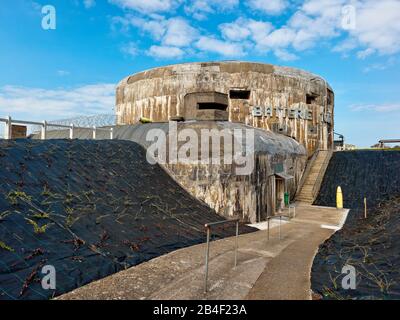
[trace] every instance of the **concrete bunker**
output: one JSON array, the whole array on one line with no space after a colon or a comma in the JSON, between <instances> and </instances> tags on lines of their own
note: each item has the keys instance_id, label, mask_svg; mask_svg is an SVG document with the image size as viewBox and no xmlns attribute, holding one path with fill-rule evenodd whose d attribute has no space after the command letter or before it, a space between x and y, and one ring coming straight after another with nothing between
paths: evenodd
<instances>
[{"instance_id":1,"label":"concrete bunker","mask_svg":"<svg viewBox=\"0 0 400 320\"><path fill-rule=\"evenodd\" d=\"M289 193L291 200L295 196L308 159L318 150L327 150L333 146L334 110L334 93L325 80L311 73L296 69L265 64L234 61L225 62L191 63L163 67L145 71L130 76L121 81L117 88L116 101L117 125L114 129L114 138L132 140L149 149L152 143L146 140L148 133L153 129L163 132L167 141L171 137L170 124L175 123L178 133L189 129L200 134L202 130L213 130L218 133L226 129L254 130L254 144L253 148L254 168L249 174L241 175L237 173L235 164L225 164L222 160L219 164L202 163L196 155L194 163L168 162L161 164L170 175L195 197L206 203L218 213L228 218L237 217L244 221L253 223L266 220L268 216L273 216L283 206L285 192ZM140 124L140 118L148 118L154 123ZM179 148L187 142L182 140L175 147ZM234 142L235 136L228 136Z\"/></svg>"},{"instance_id":2,"label":"concrete bunker","mask_svg":"<svg viewBox=\"0 0 400 320\"><path fill-rule=\"evenodd\" d=\"M187 121L202 120L229 121L267 130L286 135L303 144L310 156L318 149L326 150L333 146L334 106L334 94L332 89L324 79L314 74L298 69L267 64L238 61L225 61L223 62L186 63L152 69L129 76L118 84L116 98L117 120L118 125L139 123L141 117L147 118L155 122L166 122L172 119L181 118Z\"/></svg>"},{"instance_id":3,"label":"concrete bunker","mask_svg":"<svg viewBox=\"0 0 400 320\"><path fill-rule=\"evenodd\" d=\"M216 92L196 92L192 93L185 94L184 101L185 108L184 119L187 120L199 120L228 121L229 119L228 109L229 103L227 94Z\"/></svg>"}]
</instances>

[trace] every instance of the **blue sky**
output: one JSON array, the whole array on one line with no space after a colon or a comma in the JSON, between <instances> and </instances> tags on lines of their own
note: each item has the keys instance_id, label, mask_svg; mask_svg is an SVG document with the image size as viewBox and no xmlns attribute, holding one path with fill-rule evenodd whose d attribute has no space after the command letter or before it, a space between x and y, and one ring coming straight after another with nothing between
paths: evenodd
<instances>
[{"instance_id":1,"label":"blue sky","mask_svg":"<svg viewBox=\"0 0 400 320\"><path fill-rule=\"evenodd\" d=\"M381 138L400 138L400 68L399 64L400 42L400 0L307 0L303 1L275 0L216 0L212 1L192 0L3 0L0 9L0 114L24 119L51 120L98 113L113 113L115 84L127 75L157 66L184 62L218 60L246 60L298 67L319 74L330 83L336 94L335 126L337 132L344 134L348 143L369 147ZM41 8L46 5L53 5L56 10L57 25L55 30L43 30Z\"/></svg>"}]
</instances>

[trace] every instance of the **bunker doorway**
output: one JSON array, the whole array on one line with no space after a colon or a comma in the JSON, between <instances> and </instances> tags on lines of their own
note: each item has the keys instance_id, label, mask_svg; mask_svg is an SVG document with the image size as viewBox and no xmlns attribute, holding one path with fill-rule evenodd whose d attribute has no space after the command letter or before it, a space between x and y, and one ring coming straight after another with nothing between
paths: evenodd
<instances>
[{"instance_id":1,"label":"bunker doorway","mask_svg":"<svg viewBox=\"0 0 400 320\"><path fill-rule=\"evenodd\" d=\"M275 214L279 214L282 213L282 212L285 207L285 203L284 199L285 195L288 191L288 182L293 179L294 179L294 177L286 173L282 172L278 173L275 173L275 198L274 202L275 206Z\"/></svg>"}]
</instances>

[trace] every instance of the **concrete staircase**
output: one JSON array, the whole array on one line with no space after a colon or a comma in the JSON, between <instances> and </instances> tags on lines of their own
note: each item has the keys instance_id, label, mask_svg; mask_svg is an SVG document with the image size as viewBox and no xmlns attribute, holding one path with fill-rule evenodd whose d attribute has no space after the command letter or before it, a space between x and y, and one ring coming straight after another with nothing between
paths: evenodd
<instances>
[{"instance_id":1,"label":"concrete staircase","mask_svg":"<svg viewBox=\"0 0 400 320\"><path fill-rule=\"evenodd\" d=\"M332 155L332 151L328 150L319 150L308 163L301 182L300 183L300 187L296 195L296 201L301 202L308 204L312 204L315 200L321 187L322 181L330 159Z\"/></svg>"}]
</instances>

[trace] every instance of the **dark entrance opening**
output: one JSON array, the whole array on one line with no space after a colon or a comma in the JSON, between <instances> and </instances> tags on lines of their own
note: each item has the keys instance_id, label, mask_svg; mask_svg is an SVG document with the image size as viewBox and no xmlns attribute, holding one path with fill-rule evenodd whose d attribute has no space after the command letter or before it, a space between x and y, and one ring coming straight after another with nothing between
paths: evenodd
<instances>
[{"instance_id":1,"label":"dark entrance opening","mask_svg":"<svg viewBox=\"0 0 400 320\"><path fill-rule=\"evenodd\" d=\"M206 102L208 103L198 103L198 109L201 110L217 110L226 111L228 107L227 105L218 103Z\"/></svg>"},{"instance_id":2,"label":"dark entrance opening","mask_svg":"<svg viewBox=\"0 0 400 320\"><path fill-rule=\"evenodd\" d=\"M319 95L313 94L306 94L306 104L316 104L318 96Z\"/></svg>"},{"instance_id":3,"label":"dark entrance opening","mask_svg":"<svg viewBox=\"0 0 400 320\"><path fill-rule=\"evenodd\" d=\"M231 90L229 93L230 100L231 99L244 99L246 100L250 98L250 91L246 90Z\"/></svg>"}]
</instances>

